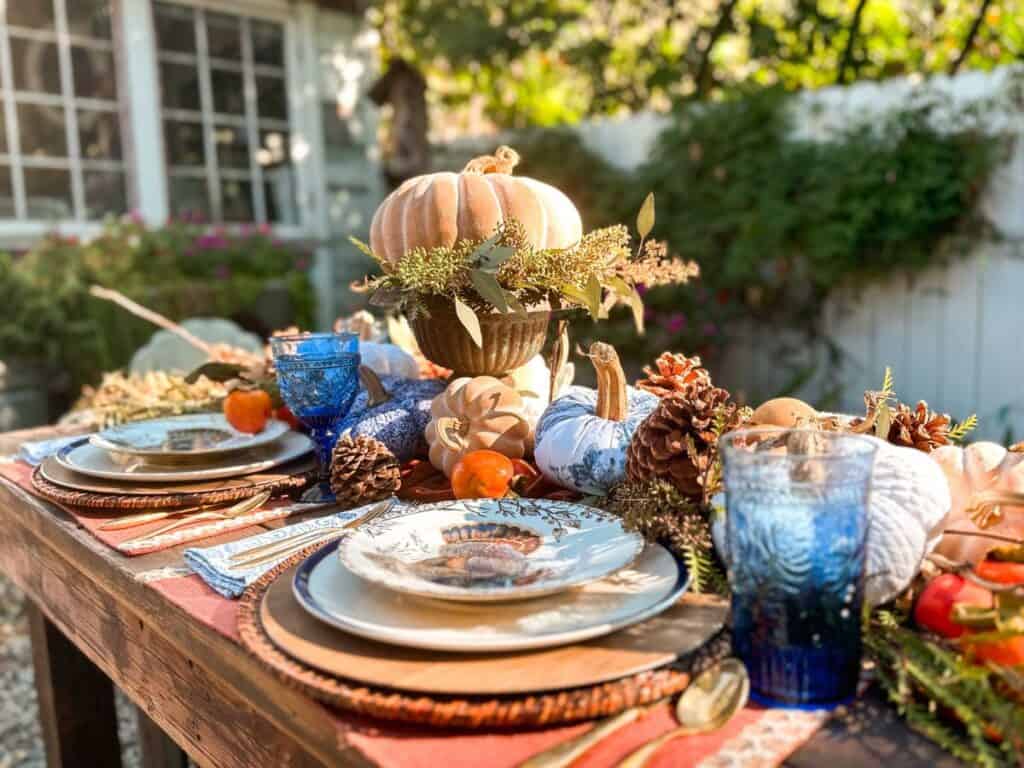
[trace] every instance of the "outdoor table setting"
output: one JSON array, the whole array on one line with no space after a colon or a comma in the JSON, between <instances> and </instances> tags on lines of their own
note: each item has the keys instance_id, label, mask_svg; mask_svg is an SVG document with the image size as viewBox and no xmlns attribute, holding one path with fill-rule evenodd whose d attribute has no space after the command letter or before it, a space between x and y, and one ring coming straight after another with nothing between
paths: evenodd
<instances>
[{"instance_id":1,"label":"outdoor table setting","mask_svg":"<svg viewBox=\"0 0 1024 768\"><path fill-rule=\"evenodd\" d=\"M697 271L651 239L653 198L638 213L636 247L625 226L585 233L572 202L555 187L511 175L517 155L505 146L456 174L437 174L405 182L377 209L367 249L381 269L361 286L389 316L386 324L367 312L340 319L332 333L280 332L261 357L224 349L183 380L182 386L223 384L220 412L167 412L128 422L97 415L95 430L22 444L0 473L16 492L47 500L118 562L162 558L132 578L245 654L231 663L326 709L348 764L531 766L781 765L871 687L881 691L910 725L961 759L1020 760L1024 730L1024 550L1018 451L987 443L958 447L973 425L898 400L889 374L858 415L823 413L792 397L741 406L696 358L666 350L630 385L614 345L593 340L573 363L568 321L574 312L599 320L621 303L643 331L642 289L696 279ZM19 575L31 570L10 547L0 553ZM596 387L574 384L576 366L591 368ZM307 726L279 722L286 734Z\"/></svg>"}]
</instances>

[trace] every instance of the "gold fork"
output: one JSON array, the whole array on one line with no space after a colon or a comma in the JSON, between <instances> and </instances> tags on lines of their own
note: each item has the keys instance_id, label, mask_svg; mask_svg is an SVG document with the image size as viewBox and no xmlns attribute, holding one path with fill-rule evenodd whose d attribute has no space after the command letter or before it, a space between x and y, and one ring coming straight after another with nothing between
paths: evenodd
<instances>
[{"instance_id":1,"label":"gold fork","mask_svg":"<svg viewBox=\"0 0 1024 768\"><path fill-rule=\"evenodd\" d=\"M219 520L225 520L240 516L258 508L268 501L271 496L270 492L265 492L218 511L200 511L169 523L159 528L123 542L118 546L125 546L129 547L141 541L147 540L199 522Z\"/></svg>"}]
</instances>

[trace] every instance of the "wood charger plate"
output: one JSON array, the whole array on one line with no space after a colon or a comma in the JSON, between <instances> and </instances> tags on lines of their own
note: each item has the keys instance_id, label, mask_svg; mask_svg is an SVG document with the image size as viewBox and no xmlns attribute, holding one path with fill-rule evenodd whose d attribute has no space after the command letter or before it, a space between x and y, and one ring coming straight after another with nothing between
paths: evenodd
<instances>
[{"instance_id":1,"label":"wood charger plate","mask_svg":"<svg viewBox=\"0 0 1024 768\"><path fill-rule=\"evenodd\" d=\"M90 509L137 509L168 508L206 504L226 503L251 497L264 492L293 492L306 487L316 468L314 459L306 457L282 466L277 471L257 473L230 478L188 483L163 484L118 482L94 478L76 473L63 467L52 456L36 467L32 474L32 484L36 491L47 499L61 504Z\"/></svg>"},{"instance_id":2,"label":"wood charger plate","mask_svg":"<svg viewBox=\"0 0 1024 768\"><path fill-rule=\"evenodd\" d=\"M292 595L292 581L296 567L319 546L315 546L287 560L253 583L241 598L238 625L243 645L274 671L284 682L336 707L389 720L456 728L541 726L609 716L633 706L647 704L686 688L693 673L719 660L731 651L724 625L728 607L722 599L685 595L677 606L652 619L603 638L556 648L511 654L459 654L411 649L367 641L328 626L306 613Z\"/></svg>"}]
</instances>

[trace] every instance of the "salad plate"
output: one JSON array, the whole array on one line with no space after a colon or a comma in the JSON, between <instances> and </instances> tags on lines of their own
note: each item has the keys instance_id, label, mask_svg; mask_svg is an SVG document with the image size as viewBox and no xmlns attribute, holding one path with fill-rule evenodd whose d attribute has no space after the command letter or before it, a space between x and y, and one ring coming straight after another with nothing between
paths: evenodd
<instances>
[{"instance_id":1,"label":"salad plate","mask_svg":"<svg viewBox=\"0 0 1024 768\"><path fill-rule=\"evenodd\" d=\"M200 465L171 466L150 463L141 457L133 457L131 461L127 461L85 440L65 446L53 458L63 468L82 475L109 480L140 482L187 482L223 478L260 472L291 461L305 455L313 450L312 440L304 435L288 429L278 440L271 444L237 453L211 457Z\"/></svg>"},{"instance_id":2,"label":"salad plate","mask_svg":"<svg viewBox=\"0 0 1024 768\"><path fill-rule=\"evenodd\" d=\"M269 419L266 425L259 433L247 433L236 430L221 413L201 413L133 422L107 428L89 438L90 443L99 448L126 456L142 458L151 463L192 462L265 446L281 438L290 428L284 421Z\"/></svg>"},{"instance_id":3,"label":"salad plate","mask_svg":"<svg viewBox=\"0 0 1024 768\"><path fill-rule=\"evenodd\" d=\"M339 558L350 572L369 582L401 593L442 600L482 603L542 597L599 580L629 565L641 552L645 543L638 533L625 531L618 517L594 507L563 501L517 498L457 500L398 509L356 530L339 545Z\"/></svg>"},{"instance_id":4,"label":"salad plate","mask_svg":"<svg viewBox=\"0 0 1024 768\"><path fill-rule=\"evenodd\" d=\"M379 642L414 648L464 653L513 652L569 644L603 636L650 618L670 608L686 590L690 579L683 563L660 544L649 545L631 565L606 578L573 590L533 600L480 606L421 599L368 582L348 570L337 555L337 542L319 550L300 564L292 583L293 594L302 607L314 617L348 633Z\"/></svg>"}]
</instances>

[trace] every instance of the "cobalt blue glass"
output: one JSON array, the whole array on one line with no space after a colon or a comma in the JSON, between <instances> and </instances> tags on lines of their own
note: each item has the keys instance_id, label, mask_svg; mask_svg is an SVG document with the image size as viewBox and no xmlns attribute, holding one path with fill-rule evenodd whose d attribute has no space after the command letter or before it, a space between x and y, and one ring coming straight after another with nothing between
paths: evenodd
<instances>
[{"instance_id":1,"label":"cobalt blue glass","mask_svg":"<svg viewBox=\"0 0 1024 768\"><path fill-rule=\"evenodd\" d=\"M861 620L868 500L875 445L861 436L804 430L750 429L728 433L721 439L727 514L726 523L734 650L747 666L754 698L769 706L829 707L849 700L856 692L861 663Z\"/></svg>"},{"instance_id":2,"label":"cobalt blue glass","mask_svg":"<svg viewBox=\"0 0 1024 768\"><path fill-rule=\"evenodd\" d=\"M278 383L283 400L295 416L309 428L315 445L318 462L318 482L303 494L302 501L322 502L335 500L328 481L331 455L338 436L336 425L348 412L358 392L359 382L357 370L360 363L357 335L350 333L321 333L289 336L275 336L270 339Z\"/></svg>"}]
</instances>

